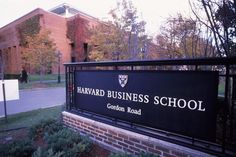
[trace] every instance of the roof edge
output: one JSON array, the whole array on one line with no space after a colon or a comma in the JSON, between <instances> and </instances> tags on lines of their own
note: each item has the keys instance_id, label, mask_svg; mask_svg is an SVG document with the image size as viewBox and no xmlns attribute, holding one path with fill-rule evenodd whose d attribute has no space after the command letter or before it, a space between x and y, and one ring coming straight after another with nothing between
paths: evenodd
<instances>
[{"instance_id":1,"label":"roof edge","mask_svg":"<svg viewBox=\"0 0 236 157\"><path fill-rule=\"evenodd\" d=\"M24 15L18 18L7 24L0 28L0 30L1 30L8 26L14 24L12 23L16 23L16 22L21 20L23 18L35 12L40 12L38 13L43 12L47 12L43 9L41 8L37 8Z\"/></svg>"}]
</instances>

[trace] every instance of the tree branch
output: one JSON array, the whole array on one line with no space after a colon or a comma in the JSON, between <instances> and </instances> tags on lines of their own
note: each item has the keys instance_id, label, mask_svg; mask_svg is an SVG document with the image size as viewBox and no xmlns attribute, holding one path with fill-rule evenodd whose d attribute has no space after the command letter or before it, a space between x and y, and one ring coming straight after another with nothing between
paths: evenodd
<instances>
[{"instance_id":1,"label":"tree branch","mask_svg":"<svg viewBox=\"0 0 236 157\"><path fill-rule=\"evenodd\" d=\"M217 40L217 34L216 30L218 29L215 28L216 24L215 26L213 22L212 19L213 21L212 17L208 11L207 7L207 5L210 10L211 7L209 5L208 6L204 0L201 0L206 14L208 19L210 23L211 28L210 26L210 28L213 32L214 37L216 46L217 48L218 53L221 52L219 46ZM222 56L222 54L221 53L218 55Z\"/></svg>"}]
</instances>

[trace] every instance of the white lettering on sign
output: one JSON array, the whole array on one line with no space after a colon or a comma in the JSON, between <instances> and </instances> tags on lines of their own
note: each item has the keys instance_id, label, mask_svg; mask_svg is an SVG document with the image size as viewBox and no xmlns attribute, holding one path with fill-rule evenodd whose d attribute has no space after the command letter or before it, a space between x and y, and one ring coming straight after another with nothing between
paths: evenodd
<instances>
[{"instance_id":1,"label":"white lettering on sign","mask_svg":"<svg viewBox=\"0 0 236 157\"><path fill-rule=\"evenodd\" d=\"M139 109L128 107L127 106L125 111L125 107L124 107L117 105L113 105L110 103L108 103L106 107L108 108L106 109L113 110L120 112L126 112L130 114L133 114L141 116L142 115L142 111L143 110Z\"/></svg>"},{"instance_id":2,"label":"white lettering on sign","mask_svg":"<svg viewBox=\"0 0 236 157\"><path fill-rule=\"evenodd\" d=\"M120 105L111 105L109 102L107 105L108 110L109 109L118 111L125 112L125 108L123 107L118 106Z\"/></svg>"},{"instance_id":3,"label":"white lettering on sign","mask_svg":"<svg viewBox=\"0 0 236 157\"><path fill-rule=\"evenodd\" d=\"M108 90L107 93L107 97L110 98L123 100L130 101L138 102L143 103L149 103L149 96L147 95L132 93L120 92L116 91L112 91Z\"/></svg>"},{"instance_id":4,"label":"white lettering on sign","mask_svg":"<svg viewBox=\"0 0 236 157\"><path fill-rule=\"evenodd\" d=\"M77 87L77 93L82 94L94 96L106 97L110 99L117 99L125 101L129 101L147 104L150 102L150 96L145 94L131 93L116 91L108 90L106 91L102 89L98 89L82 87ZM204 106L203 101L197 100L186 100L182 98L167 97L163 96L163 97L158 96L154 96L153 101L154 99L153 104L156 105L160 105L166 107L170 107L182 109L188 109L194 111L199 111L203 112L206 110ZM120 106L116 105L107 104L107 108L110 109L125 112L125 108ZM130 107L128 107L126 112L134 114L141 115L141 109L133 109Z\"/></svg>"},{"instance_id":5,"label":"white lettering on sign","mask_svg":"<svg viewBox=\"0 0 236 157\"><path fill-rule=\"evenodd\" d=\"M184 99L180 99L168 97L163 97L155 96L154 99L154 104L156 105L160 105L168 107L173 107L177 108L175 107L182 109L186 108L191 110L204 111L205 111L205 107L204 109L202 102L203 104L203 101L190 100L188 101Z\"/></svg>"},{"instance_id":6,"label":"white lettering on sign","mask_svg":"<svg viewBox=\"0 0 236 157\"><path fill-rule=\"evenodd\" d=\"M99 96L103 97L105 95L105 91L100 89L87 88L77 87L77 93L90 95Z\"/></svg>"}]
</instances>

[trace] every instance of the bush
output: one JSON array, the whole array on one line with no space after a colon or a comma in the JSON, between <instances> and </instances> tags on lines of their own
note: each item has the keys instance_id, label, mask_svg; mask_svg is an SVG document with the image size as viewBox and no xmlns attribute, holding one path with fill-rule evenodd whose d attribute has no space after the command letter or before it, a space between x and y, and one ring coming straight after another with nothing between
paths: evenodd
<instances>
[{"instance_id":1,"label":"bush","mask_svg":"<svg viewBox=\"0 0 236 157\"><path fill-rule=\"evenodd\" d=\"M55 152L51 149L46 150L48 149L43 149L40 147L38 147L37 151L34 152L32 156L33 157L63 157L63 154L65 153L61 152Z\"/></svg>"},{"instance_id":2,"label":"bush","mask_svg":"<svg viewBox=\"0 0 236 157\"><path fill-rule=\"evenodd\" d=\"M4 78L7 79L20 79L20 74L4 74Z\"/></svg>"},{"instance_id":3,"label":"bush","mask_svg":"<svg viewBox=\"0 0 236 157\"><path fill-rule=\"evenodd\" d=\"M159 157L159 155L152 154L152 153L143 152L139 154L138 157Z\"/></svg>"},{"instance_id":4,"label":"bush","mask_svg":"<svg viewBox=\"0 0 236 157\"><path fill-rule=\"evenodd\" d=\"M89 153L92 147L92 143L90 139L88 137L80 136L79 133L73 131L67 128L64 128L61 123L55 120L46 120L42 121L38 124L30 128L30 135L31 139L44 138L45 146L44 144L42 148L40 147L36 150L33 145L32 143L33 141L29 139L16 141L7 144L1 145L0 146L0 157L32 157L30 156L37 157L76 157L82 155L80 154L85 154Z\"/></svg>"},{"instance_id":5,"label":"bush","mask_svg":"<svg viewBox=\"0 0 236 157\"><path fill-rule=\"evenodd\" d=\"M33 147L32 141L28 139L23 139L25 140L19 140L9 143L0 145L0 156L11 157L31 157L31 155L35 150L34 145Z\"/></svg>"},{"instance_id":6,"label":"bush","mask_svg":"<svg viewBox=\"0 0 236 157\"><path fill-rule=\"evenodd\" d=\"M63 127L61 123L56 120L52 119L48 119L50 120L43 120L39 123L31 127L29 133L29 137L32 139L42 138L45 134L48 135L50 135L54 133L59 131L59 130L63 129Z\"/></svg>"},{"instance_id":7,"label":"bush","mask_svg":"<svg viewBox=\"0 0 236 157\"><path fill-rule=\"evenodd\" d=\"M78 133L74 132L71 130L65 128L51 135L47 135L46 134L45 139L48 145L48 149L52 149L55 152L59 152L63 153L63 156L67 157L71 157L80 155L80 154L89 152L91 148L92 144L92 142L88 139L90 138L80 136Z\"/></svg>"}]
</instances>

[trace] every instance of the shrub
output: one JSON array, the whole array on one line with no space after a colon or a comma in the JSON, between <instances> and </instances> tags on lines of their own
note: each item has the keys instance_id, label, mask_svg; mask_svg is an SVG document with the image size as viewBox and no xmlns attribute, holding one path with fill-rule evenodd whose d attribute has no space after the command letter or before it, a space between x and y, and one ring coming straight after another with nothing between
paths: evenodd
<instances>
[{"instance_id":1,"label":"shrub","mask_svg":"<svg viewBox=\"0 0 236 157\"><path fill-rule=\"evenodd\" d=\"M42 137L46 134L50 135L62 129L63 129L63 127L61 123L56 120L52 119L48 119L50 120L43 120L39 123L31 127L29 132L29 136L30 138L35 140L36 139Z\"/></svg>"},{"instance_id":2,"label":"shrub","mask_svg":"<svg viewBox=\"0 0 236 157\"><path fill-rule=\"evenodd\" d=\"M55 152L63 152L63 156L68 157L78 156L80 154L88 152L91 149L92 143L89 139L90 138L80 136L79 134L71 130L65 128L51 135L46 135L44 139L45 139L48 145L48 149L51 149Z\"/></svg>"},{"instance_id":3,"label":"shrub","mask_svg":"<svg viewBox=\"0 0 236 157\"><path fill-rule=\"evenodd\" d=\"M29 134L31 138L32 139L36 139L40 137L44 137L44 141L46 145L35 150L32 143L33 141L28 139L26 140L21 140L10 143L4 145L0 145L0 157L4 156L9 157L32 157L30 156L37 157L74 157L79 156L84 153L86 153L86 154L91 150L92 144L91 140L88 137L80 136L79 133L73 131L67 128L64 128L61 123L60 123L55 120L46 120L42 121L38 124L30 128L30 130Z\"/></svg>"},{"instance_id":4,"label":"shrub","mask_svg":"<svg viewBox=\"0 0 236 157\"><path fill-rule=\"evenodd\" d=\"M30 157L31 155L35 150L34 145L33 147L32 141L28 139L23 139L25 140L20 140L14 141L10 143L0 145L0 156L13 157Z\"/></svg>"},{"instance_id":5,"label":"shrub","mask_svg":"<svg viewBox=\"0 0 236 157\"><path fill-rule=\"evenodd\" d=\"M159 155L154 154L146 152L143 152L139 154L138 157L159 157Z\"/></svg>"},{"instance_id":6,"label":"shrub","mask_svg":"<svg viewBox=\"0 0 236 157\"><path fill-rule=\"evenodd\" d=\"M111 157L132 157L132 155L124 153L112 153L108 156Z\"/></svg>"},{"instance_id":7,"label":"shrub","mask_svg":"<svg viewBox=\"0 0 236 157\"><path fill-rule=\"evenodd\" d=\"M33 157L63 157L64 152L55 152L51 149L46 150L48 149L43 149L40 147L38 147L37 151L34 152L32 156Z\"/></svg>"},{"instance_id":8,"label":"shrub","mask_svg":"<svg viewBox=\"0 0 236 157\"><path fill-rule=\"evenodd\" d=\"M7 79L20 79L20 74L4 74L4 78Z\"/></svg>"}]
</instances>

